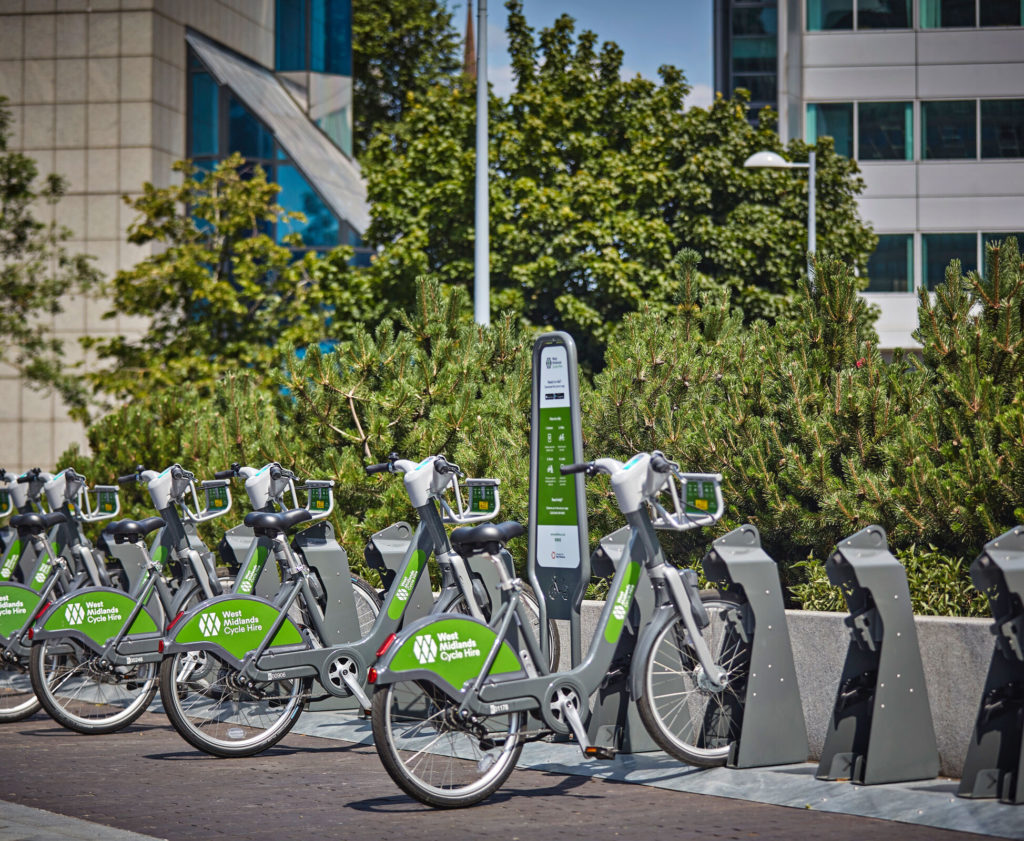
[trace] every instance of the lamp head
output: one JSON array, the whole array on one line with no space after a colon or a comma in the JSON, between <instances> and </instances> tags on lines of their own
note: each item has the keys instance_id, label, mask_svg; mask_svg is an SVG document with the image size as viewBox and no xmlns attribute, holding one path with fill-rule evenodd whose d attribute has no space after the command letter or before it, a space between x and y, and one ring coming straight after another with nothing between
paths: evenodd
<instances>
[{"instance_id":1,"label":"lamp head","mask_svg":"<svg viewBox=\"0 0 1024 841\"><path fill-rule=\"evenodd\" d=\"M794 166L791 162L784 160L778 153L770 151L759 151L748 158L744 163L744 168L771 168L788 169Z\"/></svg>"}]
</instances>

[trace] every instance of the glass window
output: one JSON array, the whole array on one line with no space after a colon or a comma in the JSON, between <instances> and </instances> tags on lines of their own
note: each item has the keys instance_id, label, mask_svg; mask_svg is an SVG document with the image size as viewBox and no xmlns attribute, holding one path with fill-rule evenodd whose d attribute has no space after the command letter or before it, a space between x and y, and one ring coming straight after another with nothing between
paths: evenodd
<instances>
[{"instance_id":1,"label":"glass window","mask_svg":"<svg viewBox=\"0 0 1024 841\"><path fill-rule=\"evenodd\" d=\"M912 103L888 102L879 103L858 103L858 159L867 160L913 160L913 118Z\"/></svg>"},{"instance_id":2,"label":"glass window","mask_svg":"<svg viewBox=\"0 0 1024 841\"><path fill-rule=\"evenodd\" d=\"M830 136L834 138L836 152L847 157L853 157L853 103L829 103L827 104L809 104L807 108L807 129L806 134L807 142L813 144L821 137Z\"/></svg>"},{"instance_id":3,"label":"glass window","mask_svg":"<svg viewBox=\"0 0 1024 841\"><path fill-rule=\"evenodd\" d=\"M274 146L273 135L232 95L229 106L229 152L238 152L248 159L272 159L274 155Z\"/></svg>"},{"instance_id":4,"label":"glass window","mask_svg":"<svg viewBox=\"0 0 1024 841\"><path fill-rule=\"evenodd\" d=\"M883 29L910 28L912 19L911 0L857 0L857 29Z\"/></svg>"},{"instance_id":5,"label":"glass window","mask_svg":"<svg viewBox=\"0 0 1024 841\"><path fill-rule=\"evenodd\" d=\"M945 281L945 272L951 260L956 259L960 260L962 273L977 270L977 234L922 234L922 251L924 268L923 281L926 289L934 289Z\"/></svg>"},{"instance_id":6,"label":"glass window","mask_svg":"<svg viewBox=\"0 0 1024 841\"><path fill-rule=\"evenodd\" d=\"M981 123L982 143L981 154L983 158L1024 158L1024 99L1012 100L982 100L981 105Z\"/></svg>"},{"instance_id":7,"label":"glass window","mask_svg":"<svg viewBox=\"0 0 1024 841\"><path fill-rule=\"evenodd\" d=\"M731 11L731 24L732 34L737 36L771 34L777 34L777 9L773 7L734 7Z\"/></svg>"},{"instance_id":8,"label":"glass window","mask_svg":"<svg viewBox=\"0 0 1024 841\"><path fill-rule=\"evenodd\" d=\"M868 262L867 270L869 281L868 292L913 292L913 234L908 234L880 235L877 247Z\"/></svg>"},{"instance_id":9,"label":"glass window","mask_svg":"<svg viewBox=\"0 0 1024 841\"><path fill-rule=\"evenodd\" d=\"M277 239L279 243L287 233L301 233L305 245L309 247L333 247L339 243L339 220L324 203L295 166L288 164L277 166L277 183L282 187L277 199L279 204L287 211L299 211L307 217L305 223L294 219L289 223L278 223L277 228Z\"/></svg>"},{"instance_id":10,"label":"glass window","mask_svg":"<svg viewBox=\"0 0 1024 841\"><path fill-rule=\"evenodd\" d=\"M308 69L307 45L306 0L277 0L275 29L276 49L275 63L277 71L295 71Z\"/></svg>"},{"instance_id":11,"label":"glass window","mask_svg":"<svg viewBox=\"0 0 1024 841\"><path fill-rule=\"evenodd\" d=\"M980 0L980 23L981 27L1000 26L1024 26L1024 4L1019 0Z\"/></svg>"},{"instance_id":12,"label":"glass window","mask_svg":"<svg viewBox=\"0 0 1024 841\"><path fill-rule=\"evenodd\" d=\"M311 70L333 74L352 75L351 34L351 0L312 0L311 24Z\"/></svg>"},{"instance_id":13,"label":"glass window","mask_svg":"<svg viewBox=\"0 0 1024 841\"><path fill-rule=\"evenodd\" d=\"M853 0L807 0L807 31L836 30L849 30L853 28Z\"/></svg>"},{"instance_id":14,"label":"glass window","mask_svg":"<svg viewBox=\"0 0 1024 841\"><path fill-rule=\"evenodd\" d=\"M765 74L763 75L735 75L733 80L735 87L747 89L751 94L752 103L767 102L774 103L776 96L776 74Z\"/></svg>"},{"instance_id":15,"label":"glass window","mask_svg":"<svg viewBox=\"0 0 1024 841\"><path fill-rule=\"evenodd\" d=\"M766 72L773 73L777 70L777 42L775 36L766 38L743 38L734 40L732 54L733 72L737 74Z\"/></svg>"},{"instance_id":16,"label":"glass window","mask_svg":"<svg viewBox=\"0 0 1024 841\"><path fill-rule=\"evenodd\" d=\"M218 103L218 85L208 73L194 71L191 75L190 132L188 157L219 154L218 131L219 108Z\"/></svg>"},{"instance_id":17,"label":"glass window","mask_svg":"<svg viewBox=\"0 0 1024 841\"><path fill-rule=\"evenodd\" d=\"M974 27L976 23L975 18L975 0L921 0L920 9L921 20L919 25L923 28Z\"/></svg>"},{"instance_id":18,"label":"glass window","mask_svg":"<svg viewBox=\"0 0 1024 841\"><path fill-rule=\"evenodd\" d=\"M974 100L954 101L921 102L922 159L950 159L977 158L976 130L976 104Z\"/></svg>"}]
</instances>

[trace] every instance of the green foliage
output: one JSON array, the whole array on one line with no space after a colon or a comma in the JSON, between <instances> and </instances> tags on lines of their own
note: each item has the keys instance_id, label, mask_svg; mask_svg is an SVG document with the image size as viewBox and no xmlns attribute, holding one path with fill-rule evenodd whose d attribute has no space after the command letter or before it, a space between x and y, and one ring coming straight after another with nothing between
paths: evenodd
<instances>
[{"instance_id":1,"label":"green foliage","mask_svg":"<svg viewBox=\"0 0 1024 841\"><path fill-rule=\"evenodd\" d=\"M226 372L249 369L263 386L272 388L280 358L279 345L303 346L330 337L344 337L349 318L371 318L375 310L363 276L352 271L348 264L352 250L342 247L322 256L311 252L297 261L287 245L302 245L298 235L289 235L281 245L263 231L265 224L302 216L285 212L274 202L279 186L268 182L262 169L245 167L240 156L232 155L207 174L199 172L186 162L174 164L183 177L182 184L160 189L147 182L140 197L124 200L140 214L129 230L130 243L155 246L156 252L133 268L119 272L111 284L112 310L105 316L128 315L149 318L149 327L141 337L90 338L85 343L112 366L91 371L87 378L98 392L118 398L141 397L161 388L176 388L187 382L206 395ZM331 315L344 313L346 321L336 317L328 330Z\"/></svg>"},{"instance_id":2,"label":"green foliage","mask_svg":"<svg viewBox=\"0 0 1024 841\"><path fill-rule=\"evenodd\" d=\"M622 51L611 41L599 47L594 32L576 35L572 19L564 15L536 38L515 1L508 3L510 51L516 87L508 100L490 97L490 179L492 312L514 310L529 324L567 330L576 337L584 361L598 369L603 350L624 315L646 305L660 314L669 313L674 289L666 269L672 255L686 245L699 250L701 271L732 290L749 317L782 313L805 264L807 193L793 174L743 169L743 161L756 150L771 149L804 160L809 148L798 141L783 149L773 130L773 116L766 111L757 130L748 125L745 93L706 109L682 107L689 88L680 70L663 66L660 84L640 77L621 79ZM445 283L467 284L472 275L475 156L475 93L471 79L458 85L436 85L409 98L403 117L391 133L374 138L362 160L374 217L365 239L386 249L372 269L391 301L407 303L413 279L427 272ZM875 239L856 217L854 196L862 188L854 164L823 143L818 150L819 246L863 268Z\"/></svg>"},{"instance_id":3,"label":"green foliage","mask_svg":"<svg viewBox=\"0 0 1024 841\"><path fill-rule=\"evenodd\" d=\"M913 544L895 554L906 570L914 614L989 617L988 597L974 588L969 575L970 562L962 558L946 556L931 545L926 551ZM790 588L804 610L847 611L841 588L831 585L823 562L812 559L796 564L804 571L806 578Z\"/></svg>"},{"instance_id":4,"label":"green foliage","mask_svg":"<svg viewBox=\"0 0 1024 841\"><path fill-rule=\"evenodd\" d=\"M390 132L393 124L400 121L409 101L435 84L448 82L461 65L459 54L459 36L452 26L452 16L440 0L354 0L352 9L354 128L354 143L356 154L361 155L370 139L377 134Z\"/></svg>"},{"instance_id":5,"label":"green foliage","mask_svg":"<svg viewBox=\"0 0 1024 841\"><path fill-rule=\"evenodd\" d=\"M908 466L908 493L927 539L955 553L970 553L989 538L1024 520L1024 266L1015 238L988 247L985 273L971 272L964 276L957 260L946 271L946 282L935 290L935 303L922 289L916 338L922 343L924 365L934 379L934 406L918 429L914 458Z\"/></svg>"},{"instance_id":6,"label":"green foliage","mask_svg":"<svg viewBox=\"0 0 1024 841\"><path fill-rule=\"evenodd\" d=\"M99 274L87 256L70 254L63 244L72 236L67 228L37 218L34 206L44 205L48 215L67 191L67 181L52 173L37 186L38 167L31 158L10 150L11 120L6 97L0 96L0 300L4 313L4 342L0 346L0 362L13 367L36 388L55 388L72 409L80 411L86 401L86 393L64 359L63 344L51 330L51 318L61 316L68 295L85 293L99 281Z\"/></svg>"}]
</instances>

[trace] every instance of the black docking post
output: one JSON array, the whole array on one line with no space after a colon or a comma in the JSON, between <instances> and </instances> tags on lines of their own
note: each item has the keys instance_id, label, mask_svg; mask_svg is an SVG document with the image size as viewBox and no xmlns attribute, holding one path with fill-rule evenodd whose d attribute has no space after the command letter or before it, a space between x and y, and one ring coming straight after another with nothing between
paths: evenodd
<instances>
[{"instance_id":1,"label":"black docking post","mask_svg":"<svg viewBox=\"0 0 1024 841\"><path fill-rule=\"evenodd\" d=\"M743 768L804 762L809 754L807 734L784 607L781 584L776 563L762 548L758 531L753 525L744 525L715 540L702 562L708 580L728 583L730 592L736 592L742 603L732 619L728 633L737 635L749 653L749 659L739 738L733 744L728 761L728 767Z\"/></svg>"},{"instance_id":2,"label":"black docking post","mask_svg":"<svg viewBox=\"0 0 1024 841\"><path fill-rule=\"evenodd\" d=\"M841 541L825 566L831 582L842 588L851 614L845 619L851 638L817 775L820 780L844 780L865 785L929 779L938 775L939 758L905 569L889 551L884 529L874 524Z\"/></svg>"},{"instance_id":3,"label":"black docking post","mask_svg":"<svg viewBox=\"0 0 1024 841\"><path fill-rule=\"evenodd\" d=\"M962 774L958 795L970 798L999 798L1003 803L1016 804L1024 803L1024 763L1022 759L1022 736L1024 732L1024 526L1019 526L988 542L971 567L972 580L977 588L988 595L994 623L990 628L995 637L995 646Z\"/></svg>"}]
</instances>

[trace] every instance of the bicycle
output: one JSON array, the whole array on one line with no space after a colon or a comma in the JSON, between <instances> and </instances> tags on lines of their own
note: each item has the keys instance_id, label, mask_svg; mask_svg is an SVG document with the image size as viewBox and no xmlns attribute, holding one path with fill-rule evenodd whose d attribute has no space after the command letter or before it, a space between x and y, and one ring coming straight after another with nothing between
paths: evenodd
<instances>
[{"instance_id":1,"label":"bicycle","mask_svg":"<svg viewBox=\"0 0 1024 841\"><path fill-rule=\"evenodd\" d=\"M367 474L402 473L409 496L420 520L370 631L327 645L324 612L317 610L308 591L309 570L288 549L286 533L308 519L308 512L248 514L245 522L269 543L289 582L272 602L251 596L232 596L202 605L168 628L160 687L169 718L178 731L191 745L215 756L249 756L270 748L288 733L310 699L314 679L330 697L354 698L365 713L371 704L364 688L367 672L381 646L400 628L421 588L429 589L429 576L424 576L430 554L434 554L441 574L441 590L433 610L462 609L482 619L484 615L472 572L464 559L452 551L443 523L480 522L495 517L500 504L496 495L489 511L478 513L466 510L458 486L459 468L438 454L417 463L392 455L387 462L366 467ZM206 676L195 679L195 658L201 654L219 663L216 683L211 685ZM305 626L290 619L289 609L299 605ZM452 509L444 497L451 487L457 508Z\"/></svg>"},{"instance_id":2,"label":"bicycle","mask_svg":"<svg viewBox=\"0 0 1024 841\"><path fill-rule=\"evenodd\" d=\"M181 545L185 530L178 508L191 525L225 515L231 506L230 493L218 494L225 482L203 482L208 506L200 512L193 474L175 465L160 473L139 470L121 480L147 479L152 501L166 516L117 522L106 531L115 540L111 549L124 560L132 584L129 591L101 585L75 589L38 611L36 624L28 631L31 644L28 673L36 698L53 719L67 728L86 734L114 732L132 723L148 706L157 691L157 668L160 660L159 643L168 620L191 604L220 592L220 583L194 547ZM169 543L175 554L174 574L165 576L156 554ZM159 528L168 540L155 540L152 556L142 540ZM186 503L190 493L196 510ZM129 547L130 553L117 551Z\"/></svg>"},{"instance_id":3,"label":"bicycle","mask_svg":"<svg viewBox=\"0 0 1024 841\"><path fill-rule=\"evenodd\" d=\"M609 474L617 502L630 528L629 544L616 569L607 600L584 661L567 672L552 672L538 656L537 642L526 626L520 602L523 584L496 563L507 598L489 626L470 616L436 615L412 624L383 647L370 679L374 685L372 721L375 744L387 772L401 789L422 803L441 808L470 806L491 796L511 774L526 742L571 734L587 757L611 758L614 750L589 743L585 722L591 698L607 677L643 572L654 587L656 611L637 637L630 662L629 688L647 730L658 745L681 761L707 766L724 764L737 734L749 648L736 631L736 601L727 594L698 591L696 572L670 566L662 552L655 529L685 530L715 523L723 509L719 474L684 474L659 452L638 454L624 464L613 459L561 466L562 473ZM503 544L526 530L517 522L455 530L451 541L465 553L486 555L493 561ZM674 508L668 511L657 498L667 490ZM513 629L526 644L523 651L509 640ZM539 729L527 731L528 714L540 719Z\"/></svg>"}]
</instances>

